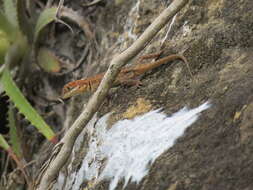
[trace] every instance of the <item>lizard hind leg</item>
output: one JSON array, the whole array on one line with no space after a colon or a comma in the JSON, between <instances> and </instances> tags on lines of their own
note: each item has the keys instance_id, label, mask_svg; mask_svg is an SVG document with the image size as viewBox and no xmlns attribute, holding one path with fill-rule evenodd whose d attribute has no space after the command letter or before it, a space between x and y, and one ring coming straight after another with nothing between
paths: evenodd
<instances>
[{"instance_id":1,"label":"lizard hind leg","mask_svg":"<svg viewBox=\"0 0 253 190\"><path fill-rule=\"evenodd\" d=\"M118 78L118 83L121 84L125 85L126 86L133 86L138 87L142 85L141 81L140 80L140 76L136 75L137 74L133 71L124 71L126 72L122 73L121 74Z\"/></svg>"},{"instance_id":2,"label":"lizard hind leg","mask_svg":"<svg viewBox=\"0 0 253 190\"><path fill-rule=\"evenodd\" d=\"M163 52L161 51L157 53L147 54L139 57L136 63L139 64L140 64L144 61L143 60L153 59L154 58L159 58L159 55L160 57Z\"/></svg>"}]
</instances>

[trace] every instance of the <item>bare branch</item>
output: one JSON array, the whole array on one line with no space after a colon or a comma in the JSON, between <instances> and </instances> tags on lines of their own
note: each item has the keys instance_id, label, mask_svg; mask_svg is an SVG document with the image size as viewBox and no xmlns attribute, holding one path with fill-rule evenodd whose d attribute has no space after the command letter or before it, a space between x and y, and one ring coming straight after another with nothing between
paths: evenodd
<instances>
[{"instance_id":1,"label":"bare branch","mask_svg":"<svg viewBox=\"0 0 253 190\"><path fill-rule=\"evenodd\" d=\"M123 66L131 59L139 53L172 17L189 1L187 0L174 0L170 6L163 11L145 31L130 47L112 60L110 65L102 81L97 90L91 98L88 103L85 109L76 120L71 127L67 132L61 141L62 146L56 146L56 147L50 159L51 163L47 163L47 169L43 170L46 172L42 176L38 189L43 190L48 189L48 188L56 178L60 170L64 165L69 157L71 153L76 139L85 127L94 114L98 109L107 94L122 66Z\"/></svg>"}]
</instances>

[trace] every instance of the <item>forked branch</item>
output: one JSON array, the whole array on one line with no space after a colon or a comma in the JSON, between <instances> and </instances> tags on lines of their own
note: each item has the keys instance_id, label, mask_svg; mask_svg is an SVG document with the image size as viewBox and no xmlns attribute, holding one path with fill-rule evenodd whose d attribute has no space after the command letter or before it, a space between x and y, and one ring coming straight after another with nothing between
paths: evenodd
<instances>
[{"instance_id":1,"label":"forked branch","mask_svg":"<svg viewBox=\"0 0 253 190\"><path fill-rule=\"evenodd\" d=\"M102 81L97 90L91 98L88 103L85 109L76 120L56 147L49 160L46 166L43 167L43 170L38 181L38 190L44 190L48 188L56 178L60 170L64 165L69 157L72 151L75 142L79 134L80 134L99 107L105 98L114 81L120 70L127 62L138 54L151 40L166 24L189 0L174 0L169 7L164 10L153 22L137 40L126 50L112 60L110 65Z\"/></svg>"}]
</instances>

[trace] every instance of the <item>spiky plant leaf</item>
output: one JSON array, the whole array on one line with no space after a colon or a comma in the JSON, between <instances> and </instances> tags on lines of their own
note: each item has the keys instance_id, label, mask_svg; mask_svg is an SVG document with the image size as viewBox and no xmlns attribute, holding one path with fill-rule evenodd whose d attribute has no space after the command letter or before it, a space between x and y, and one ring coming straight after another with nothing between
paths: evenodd
<instances>
[{"instance_id":1,"label":"spiky plant leaf","mask_svg":"<svg viewBox=\"0 0 253 190\"><path fill-rule=\"evenodd\" d=\"M15 154L19 157L21 157L21 152L22 154L21 147L21 142L17 132L16 124L14 114L14 107L10 106L9 105L8 115L8 119L10 130L10 143Z\"/></svg>"},{"instance_id":2,"label":"spiky plant leaf","mask_svg":"<svg viewBox=\"0 0 253 190\"><path fill-rule=\"evenodd\" d=\"M34 40L34 42L36 42L38 38L40 33L44 27L56 19L57 8L55 7L50 7L52 8L45 9L42 11L39 17L35 27Z\"/></svg>"},{"instance_id":3,"label":"spiky plant leaf","mask_svg":"<svg viewBox=\"0 0 253 190\"><path fill-rule=\"evenodd\" d=\"M60 70L60 63L56 56L51 52L48 49L44 48L40 48L38 52L38 62L41 67L47 72L59 72Z\"/></svg>"},{"instance_id":4,"label":"spiky plant leaf","mask_svg":"<svg viewBox=\"0 0 253 190\"><path fill-rule=\"evenodd\" d=\"M12 26L16 28L18 28L17 10L15 1L13 0L3 0L4 12L7 19L9 23L11 23Z\"/></svg>"},{"instance_id":5,"label":"spiky plant leaf","mask_svg":"<svg viewBox=\"0 0 253 190\"><path fill-rule=\"evenodd\" d=\"M6 93L9 97L10 99L18 109L20 113L21 113L25 116L27 120L31 122L31 124L35 126L48 140L53 141L55 140L55 135L50 126L46 124L46 123L43 119L30 104L23 95L12 79L11 75L8 69L5 69L3 72L0 80L3 85L3 88Z\"/></svg>"},{"instance_id":6,"label":"spiky plant leaf","mask_svg":"<svg viewBox=\"0 0 253 190\"><path fill-rule=\"evenodd\" d=\"M8 151L10 148L10 147L2 135L0 133L0 148L1 146L4 150Z\"/></svg>"}]
</instances>

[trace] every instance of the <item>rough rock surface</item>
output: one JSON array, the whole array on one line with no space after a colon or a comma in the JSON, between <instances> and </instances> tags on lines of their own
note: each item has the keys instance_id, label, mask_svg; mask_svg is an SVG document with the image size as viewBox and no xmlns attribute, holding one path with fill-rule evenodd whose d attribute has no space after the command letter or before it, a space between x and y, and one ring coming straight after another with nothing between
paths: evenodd
<instances>
[{"instance_id":1,"label":"rough rock surface","mask_svg":"<svg viewBox=\"0 0 253 190\"><path fill-rule=\"evenodd\" d=\"M127 111L131 106L141 103L144 110L152 108L163 107L167 113L172 113L186 105L194 107L210 99L213 105L211 109L202 114L200 118L194 125L188 129L183 137L179 139L175 146L159 157L151 167L148 175L138 184L129 184L125 190L181 190L185 189L204 190L239 190L248 190L253 189L253 88L253 16L252 12L253 0L191 0L178 14L163 47L164 55L168 55L172 53L183 53L188 60L193 77L192 78L184 63L177 61L158 68L142 77L143 87L121 87L112 90L110 98L100 109L99 114L102 115L110 111L115 111L113 122L127 116ZM100 55L83 73L96 73L105 69L113 54L129 46L133 40L132 35L139 35L166 6L163 0L115 1L107 2L106 7L98 7L99 11L94 14L95 29L101 41L100 50ZM168 26L161 31L144 51L143 54L160 50L161 43L168 29ZM73 98L71 105L76 107L68 108L68 112L75 118L81 108L80 103L81 97ZM85 147L71 168L75 170L79 166L86 152ZM103 182L94 187L94 189L108 189L108 182ZM139 2L138 14L132 9ZM116 188L122 189L123 182ZM73 119L68 118L68 124ZM137 115L143 111L136 111ZM85 141L82 146L86 147Z\"/></svg>"}]
</instances>

